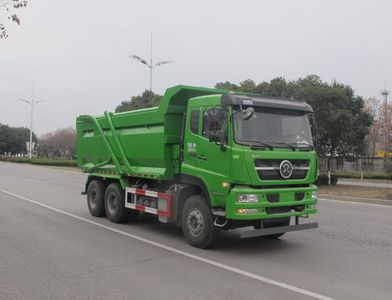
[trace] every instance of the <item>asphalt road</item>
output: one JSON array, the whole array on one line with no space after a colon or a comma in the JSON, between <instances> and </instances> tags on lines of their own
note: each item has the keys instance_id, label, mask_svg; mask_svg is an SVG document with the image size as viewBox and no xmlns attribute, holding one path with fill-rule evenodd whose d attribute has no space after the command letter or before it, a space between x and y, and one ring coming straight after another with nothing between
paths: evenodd
<instances>
[{"instance_id":1,"label":"asphalt road","mask_svg":"<svg viewBox=\"0 0 392 300\"><path fill-rule=\"evenodd\" d=\"M0 299L196 299L329 299L392 299L392 207L326 200L321 200L319 204L319 214L311 219L320 222L320 229L289 233L279 240L248 239L242 240L232 233L225 233L216 247L209 250L202 250L190 247L185 241L179 230L172 226L158 223L152 218L143 218L136 223L114 224L103 218L94 218L89 215L85 199L81 194L86 175L73 171L18 164L0 163Z\"/></svg>"}]
</instances>

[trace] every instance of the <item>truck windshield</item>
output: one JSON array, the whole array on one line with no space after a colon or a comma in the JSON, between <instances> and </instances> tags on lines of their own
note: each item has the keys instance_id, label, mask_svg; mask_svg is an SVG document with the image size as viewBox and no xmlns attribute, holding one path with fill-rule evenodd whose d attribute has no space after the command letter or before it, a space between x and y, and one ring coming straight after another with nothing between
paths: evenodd
<instances>
[{"instance_id":1,"label":"truck windshield","mask_svg":"<svg viewBox=\"0 0 392 300\"><path fill-rule=\"evenodd\" d=\"M312 136L308 120L306 113L288 110L264 108L258 108L256 107L253 115L247 120L245 120L239 108L235 110L233 115L234 121L234 132L235 140L237 143L256 146L259 145L260 147L268 145L269 147L286 148L313 148Z\"/></svg>"}]
</instances>

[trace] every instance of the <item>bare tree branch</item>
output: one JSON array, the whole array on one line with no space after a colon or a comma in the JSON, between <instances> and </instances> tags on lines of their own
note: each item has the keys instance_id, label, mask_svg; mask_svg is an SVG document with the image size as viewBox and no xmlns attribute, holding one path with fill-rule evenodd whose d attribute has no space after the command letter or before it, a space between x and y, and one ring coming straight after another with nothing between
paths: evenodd
<instances>
[{"instance_id":1,"label":"bare tree branch","mask_svg":"<svg viewBox=\"0 0 392 300\"><path fill-rule=\"evenodd\" d=\"M21 24L21 21L17 14L14 13L13 10L24 8L27 6L29 0L0 0L0 14L4 11L9 21L14 22L19 25ZM0 23L0 39L6 39L9 37L7 31L6 27L4 23Z\"/></svg>"}]
</instances>

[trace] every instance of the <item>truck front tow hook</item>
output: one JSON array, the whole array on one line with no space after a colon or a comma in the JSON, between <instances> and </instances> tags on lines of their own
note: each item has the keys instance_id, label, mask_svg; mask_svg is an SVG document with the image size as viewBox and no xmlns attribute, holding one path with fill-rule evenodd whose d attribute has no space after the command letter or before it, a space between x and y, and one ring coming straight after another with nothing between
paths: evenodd
<instances>
[{"instance_id":1,"label":"truck front tow hook","mask_svg":"<svg viewBox=\"0 0 392 300\"><path fill-rule=\"evenodd\" d=\"M222 228L228 223L228 221L225 217L217 216L216 217L214 222L214 226ZM219 223L219 218L223 218L224 222L223 223Z\"/></svg>"}]
</instances>

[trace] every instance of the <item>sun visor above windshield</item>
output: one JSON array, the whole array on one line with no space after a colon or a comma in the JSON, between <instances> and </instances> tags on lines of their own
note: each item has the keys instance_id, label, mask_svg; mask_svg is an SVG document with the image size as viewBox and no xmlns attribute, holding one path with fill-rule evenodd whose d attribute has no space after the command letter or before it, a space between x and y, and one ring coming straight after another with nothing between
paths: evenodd
<instances>
[{"instance_id":1,"label":"sun visor above windshield","mask_svg":"<svg viewBox=\"0 0 392 300\"><path fill-rule=\"evenodd\" d=\"M250 106L271 108L275 108L292 110L299 111L307 113L312 113L313 111L312 107L308 104L304 102L299 101L286 98L272 97L252 96L248 96L228 94L225 94L221 96L222 106L238 105L245 106Z\"/></svg>"}]
</instances>

